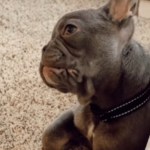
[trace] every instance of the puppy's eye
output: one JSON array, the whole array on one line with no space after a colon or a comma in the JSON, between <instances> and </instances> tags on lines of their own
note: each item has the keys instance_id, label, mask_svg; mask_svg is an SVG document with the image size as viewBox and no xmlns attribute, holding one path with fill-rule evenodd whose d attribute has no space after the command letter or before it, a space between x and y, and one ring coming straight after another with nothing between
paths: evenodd
<instances>
[{"instance_id":1,"label":"puppy's eye","mask_svg":"<svg viewBox=\"0 0 150 150\"><path fill-rule=\"evenodd\" d=\"M77 27L76 26L72 24L68 24L68 26L67 24L64 31L64 35L70 35L76 32L77 31Z\"/></svg>"}]
</instances>

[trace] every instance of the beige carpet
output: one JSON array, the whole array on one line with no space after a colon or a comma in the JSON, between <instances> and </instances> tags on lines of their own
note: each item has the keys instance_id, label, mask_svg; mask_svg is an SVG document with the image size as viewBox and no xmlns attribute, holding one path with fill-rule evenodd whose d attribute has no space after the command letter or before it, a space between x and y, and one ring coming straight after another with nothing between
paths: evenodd
<instances>
[{"instance_id":1,"label":"beige carpet","mask_svg":"<svg viewBox=\"0 0 150 150\"><path fill-rule=\"evenodd\" d=\"M53 27L57 20L65 13L82 8L96 7L100 5L100 0L36 0L0 0L0 150L41 150L41 136L43 131L54 118L59 115L65 110L75 105L76 97L70 94L64 95L54 90L47 88L43 83L39 75L38 70L41 54L41 49L45 43L47 43L50 38ZM150 43L150 19L140 18L138 23L136 37L140 41L147 47Z\"/></svg>"}]
</instances>

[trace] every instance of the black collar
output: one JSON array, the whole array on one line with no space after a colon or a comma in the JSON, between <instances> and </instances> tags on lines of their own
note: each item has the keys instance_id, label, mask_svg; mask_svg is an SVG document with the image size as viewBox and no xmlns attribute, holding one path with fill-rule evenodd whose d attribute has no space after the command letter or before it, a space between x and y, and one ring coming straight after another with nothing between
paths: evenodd
<instances>
[{"instance_id":1,"label":"black collar","mask_svg":"<svg viewBox=\"0 0 150 150\"><path fill-rule=\"evenodd\" d=\"M150 84L146 87L147 88L132 98L126 101L125 103L118 106L109 110L103 111L101 110L99 106L93 103L90 104L91 110L95 117L98 118L99 121L108 122L113 121L122 117L126 116L139 109L147 103L150 99Z\"/></svg>"}]
</instances>

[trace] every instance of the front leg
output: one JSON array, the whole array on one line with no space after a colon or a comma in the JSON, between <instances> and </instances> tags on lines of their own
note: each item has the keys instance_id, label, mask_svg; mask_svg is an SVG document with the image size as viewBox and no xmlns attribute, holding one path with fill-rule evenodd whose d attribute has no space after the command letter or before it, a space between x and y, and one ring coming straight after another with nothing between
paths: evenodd
<instances>
[{"instance_id":1,"label":"front leg","mask_svg":"<svg viewBox=\"0 0 150 150\"><path fill-rule=\"evenodd\" d=\"M75 126L74 121L74 115L72 111L70 111L65 113L55 121L52 125L47 128L43 135L43 137L42 142L43 146L42 150L92 150L92 149L89 142L79 131Z\"/></svg>"}]
</instances>

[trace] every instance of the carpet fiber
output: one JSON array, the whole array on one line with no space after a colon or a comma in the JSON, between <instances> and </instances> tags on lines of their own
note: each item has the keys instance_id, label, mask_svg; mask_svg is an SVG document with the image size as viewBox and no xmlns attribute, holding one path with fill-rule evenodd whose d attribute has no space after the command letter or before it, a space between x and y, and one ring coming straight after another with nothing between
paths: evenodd
<instances>
[{"instance_id":1,"label":"carpet fiber","mask_svg":"<svg viewBox=\"0 0 150 150\"><path fill-rule=\"evenodd\" d=\"M64 14L71 11L83 8L87 8L100 6L100 0L70 0L32 0L0 0L0 150L41 150L41 136L44 129L59 115L65 110L74 106L76 102L76 97L70 94L64 95L55 90L49 89L42 81L39 75L38 69L41 55L41 50L44 44L45 44L49 41L53 27L59 18ZM140 17L140 18L137 24L137 31L134 37L141 42L144 46L149 47L150 35L150 19Z\"/></svg>"}]
</instances>

